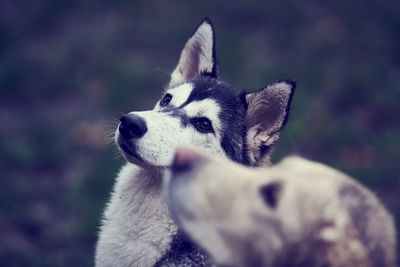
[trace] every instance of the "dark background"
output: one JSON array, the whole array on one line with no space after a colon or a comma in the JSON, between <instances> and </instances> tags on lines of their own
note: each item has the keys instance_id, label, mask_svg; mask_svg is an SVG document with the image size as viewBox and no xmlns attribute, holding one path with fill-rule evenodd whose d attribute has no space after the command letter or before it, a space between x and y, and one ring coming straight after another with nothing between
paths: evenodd
<instances>
[{"instance_id":1,"label":"dark background","mask_svg":"<svg viewBox=\"0 0 400 267\"><path fill-rule=\"evenodd\" d=\"M215 1L106 1L0 0L0 266L92 266L97 228L117 172L124 161L113 145L106 142L106 135L112 132L120 115L125 112L152 108L167 83L185 42L204 16L209 16L215 24L217 35L216 47L221 77L239 89L256 89L278 80L289 78L297 81L298 87L293 102L291 117L275 153L274 162L291 152L326 163L348 173L373 189L399 222L400 126L399 111L400 89L400 1L347 1L227 1L219 3Z\"/></svg>"}]
</instances>

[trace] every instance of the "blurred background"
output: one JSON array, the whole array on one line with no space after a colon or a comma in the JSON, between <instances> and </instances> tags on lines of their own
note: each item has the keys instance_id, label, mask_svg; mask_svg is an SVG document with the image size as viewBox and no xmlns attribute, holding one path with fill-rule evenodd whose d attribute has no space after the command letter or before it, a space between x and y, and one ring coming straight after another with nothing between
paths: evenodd
<instances>
[{"instance_id":1,"label":"blurred background","mask_svg":"<svg viewBox=\"0 0 400 267\"><path fill-rule=\"evenodd\" d=\"M240 90L257 89L275 81L289 78L297 81L298 86L293 101L291 116L274 155L275 162L287 154L295 153L326 163L350 174L374 190L399 222L400 218L400 109L400 2L395 0L354 2L345 0L327 1L169 1L159 0L137 1L104 1L0 0L0 266L91 266L100 218L118 170L124 162L114 146L106 141L108 134L113 131L118 118L126 111L151 109L167 83L185 42L204 16L210 16L216 28L217 38L216 48L221 78Z\"/></svg>"}]
</instances>

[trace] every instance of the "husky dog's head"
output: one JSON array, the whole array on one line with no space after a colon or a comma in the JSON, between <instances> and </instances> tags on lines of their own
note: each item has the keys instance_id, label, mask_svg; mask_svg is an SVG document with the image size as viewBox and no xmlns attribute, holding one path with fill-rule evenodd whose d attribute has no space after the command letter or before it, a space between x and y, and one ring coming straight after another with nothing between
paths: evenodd
<instances>
[{"instance_id":1,"label":"husky dog's head","mask_svg":"<svg viewBox=\"0 0 400 267\"><path fill-rule=\"evenodd\" d=\"M215 40L213 26L209 20L205 19L199 26L187 42L181 54L178 65L172 73L170 82L161 98L155 106L153 110L141 112L130 112L121 117L119 126L116 132L115 139L124 156L129 162L142 166L165 167L170 166L175 150L182 145L194 147L198 150L227 157L237 162L248 165L261 165L268 164L272 149L280 134L287 119L291 100L296 84L290 80L278 82L251 93L240 93L226 83L218 79L215 54Z\"/></svg>"}]
</instances>

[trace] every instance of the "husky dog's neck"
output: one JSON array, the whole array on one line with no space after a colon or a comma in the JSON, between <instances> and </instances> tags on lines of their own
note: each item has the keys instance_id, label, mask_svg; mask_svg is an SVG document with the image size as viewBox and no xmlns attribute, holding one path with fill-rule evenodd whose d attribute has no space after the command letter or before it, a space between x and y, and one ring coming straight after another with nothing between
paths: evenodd
<instances>
[{"instance_id":1,"label":"husky dog's neck","mask_svg":"<svg viewBox=\"0 0 400 267\"><path fill-rule=\"evenodd\" d=\"M162 187L162 171L158 171L153 169L146 169L127 163L122 169L119 174L108 206L104 215L103 225L101 227L101 233L96 255L96 262L98 266L151 266L168 251L172 237L176 234L177 228L170 217L165 201L161 193ZM113 256L110 258L110 251ZM107 250L107 254L102 252Z\"/></svg>"}]
</instances>

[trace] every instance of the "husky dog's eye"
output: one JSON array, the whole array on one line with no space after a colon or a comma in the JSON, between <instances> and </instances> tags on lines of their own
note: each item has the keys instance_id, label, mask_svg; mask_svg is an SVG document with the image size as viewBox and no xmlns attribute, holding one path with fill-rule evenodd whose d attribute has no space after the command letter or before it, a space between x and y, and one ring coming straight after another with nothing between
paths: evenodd
<instances>
[{"instance_id":1,"label":"husky dog's eye","mask_svg":"<svg viewBox=\"0 0 400 267\"><path fill-rule=\"evenodd\" d=\"M206 133L213 132L212 124L210 120L206 118L193 118L191 121L193 125L194 125L197 130L203 133Z\"/></svg>"},{"instance_id":2,"label":"husky dog's eye","mask_svg":"<svg viewBox=\"0 0 400 267\"><path fill-rule=\"evenodd\" d=\"M160 104L161 106L165 106L169 104L172 99L172 95L167 93L162 99L160 102Z\"/></svg>"}]
</instances>

